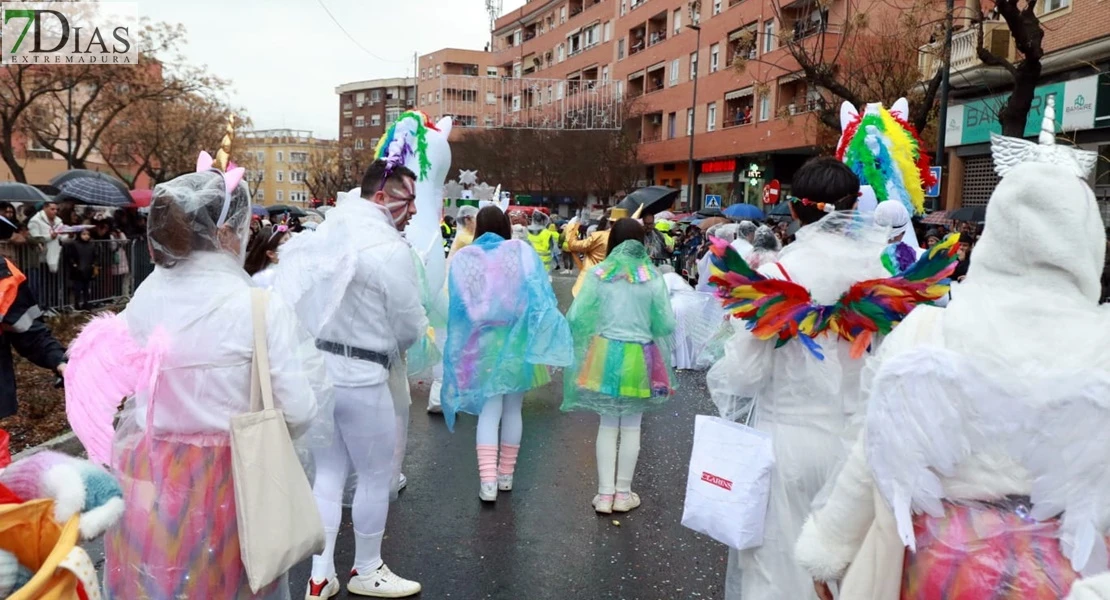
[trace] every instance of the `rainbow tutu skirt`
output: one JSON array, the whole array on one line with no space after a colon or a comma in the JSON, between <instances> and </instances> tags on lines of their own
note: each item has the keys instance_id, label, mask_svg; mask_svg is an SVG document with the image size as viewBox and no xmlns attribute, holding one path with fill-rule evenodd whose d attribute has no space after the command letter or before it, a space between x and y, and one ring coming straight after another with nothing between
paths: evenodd
<instances>
[{"instance_id":1,"label":"rainbow tutu skirt","mask_svg":"<svg viewBox=\"0 0 1110 600\"><path fill-rule=\"evenodd\" d=\"M945 503L945 516L938 518L923 514L914 517L917 552L907 552L904 565L901 600L1056 600L1064 598L1079 577L1061 551L1057 534L1057 520L1038 522L1028 516L1029 499L1017 497L989 503Z\"/></svg>"},{"instance_id":2,"label":"rainbow tutu skirt","mask_svg":"<svg viewBox=\"0 0 1110 600\"><path fill-rule=\"evenodd\" d=\"M565 400L563 410L591 410L604 415L623 415L643 412L664 404L673 394L674 386L670 367L660 348L654 343L624 342L597 336L592 339L575 379L576 391L575 398Z\"/></svg>"}]
</instances>

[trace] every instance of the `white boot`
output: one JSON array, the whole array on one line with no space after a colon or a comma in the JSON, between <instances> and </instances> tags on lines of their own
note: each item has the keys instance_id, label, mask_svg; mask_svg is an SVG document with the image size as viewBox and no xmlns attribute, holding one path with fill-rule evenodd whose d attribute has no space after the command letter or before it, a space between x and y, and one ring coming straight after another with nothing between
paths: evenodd
<instances>
[{"instance_id":1,"label":"white boot","mask_svg":"<svg viewBox=\"0 0 1110 600\"><path fill-rule=\"evenodd\" d=\"M431 385L428 402L427 412L433 414L442 414L441 398L442 382L440 379L435 379Z\"/></svg>"}]
</instances>

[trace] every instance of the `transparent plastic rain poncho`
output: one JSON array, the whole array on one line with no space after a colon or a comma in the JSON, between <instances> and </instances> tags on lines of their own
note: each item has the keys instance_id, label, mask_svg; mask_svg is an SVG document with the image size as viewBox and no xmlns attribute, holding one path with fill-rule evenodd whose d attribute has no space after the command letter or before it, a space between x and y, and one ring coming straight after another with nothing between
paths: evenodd
<instances>
[{"instance_id":1,"label":"transparent plastic rain poncho","mask_svg":"<svg viewBox=\"0 0 1110 600\"><path fill-rule=\"evenodd\" d=\"M446 315L442 314L440 307L428 284L425 266L413 250L413 260L421 289L422 303L429 322L428 332L405 352L407 372L410 377L418 376L430 370L442 360L442 354L436 344L435 336L437 331L444 332L446 327Z\"/></svg>"},{"instance_id":2,"label":"transparent plastic rain poncho","mask_svg":"<svg viewBox=\"0 0 1110 600\"><path fill-rule=\"evenodd\" d=\"M562 410L587 410L610 416L622 416L639 413L661 406L671 397L676 386L672 366L673 336L676 324L665 279L652 263L643 244L636 241L626 241L613 250L605 260L589 272L568 314L574 340L575 362L564 376L564 399Z\"/></svg>"},{"instance_id":3,"label":"transparent plastic rain poncho","mask_svg":"<svg viewBox=\"0 0 1110 600\"><path fill-rule=\"evenodd\" d=\"M446 423L452 428L458 411L478 415L488 399L497 395L526 391L551 381L546 366L566 367L572 363L573 351L570 330L566 320L559 310L549 277L539 257L526 242L505 239L488 232L454 255L449 275L449 309L442 395L442 402Z\"/></svg>"},{"instance_id":4,"label":"transparent plastic rain poncho","mask_svg":"<svg viewBox=\"0 0 1110 600\"><path fill-rule=\"evenodd\" d=\"M82 358L108 373L120 368L141 369L143 364L114 365L120 355L135 356L157 344L161 347L150 387L128 397L116 424L111 464L124 490L126 509L121 522L105 536L105 588L109 599L288 598L288 585L284 577L256 595L251 594L240 560L229 438L230 418L250 410L251 370L254 337L251 313L251 280L242 267L250 218L250 205L245 183L226 195L222 173L208 171L185 175L155 188L149 223L149 245L159 264L118 317L127 335L89 341ZM271 295L266 320L274 399L299 445L325 445L333 438L331 395L321 357L289 306ZM130 339L139 351L123 354L119 341ZM118 404L118 397L89 400Z\"/></svg>"}]
</instances>

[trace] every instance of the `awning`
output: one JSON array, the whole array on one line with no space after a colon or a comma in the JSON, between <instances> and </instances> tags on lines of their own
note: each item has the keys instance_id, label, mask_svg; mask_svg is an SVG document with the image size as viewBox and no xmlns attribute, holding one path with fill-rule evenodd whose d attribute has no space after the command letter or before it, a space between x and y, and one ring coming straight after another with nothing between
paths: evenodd
<instances>
[{"instance_id":1,"label":"awning","mask_svg":"<svg viewBox=\"0 0 1110 600\"><path fill-rule=\"evenodd\" d=\"M643 77L645 72L642 70L629 74L628 79L630 80Z\"/></svg>"},{"instance_id":2,"label":"awning","mask_svg":"<svg viewBox=\"0 0 1110 600\"><path fill-rule=\"evenodd\" d=\"M711 174L702 174L698 176L697 183L700 185L713 184L728 184L732 182L732 173L713 173Z\"/></svg>"},{"instance_id":3,"label":"awning","mask_svg":"<svg viewBox=\"0 0 1110 600\"><path fill-rule=\"evenodd\" d=\"M754 90L753 86L751 86L738 90L732 91L725 94L724 98L726 101L733 100L743 97L748 96L754 96Z\"/></svg>"},{"instance_id":4,"label":"awning","mask_svg":"<svg viewBox=\"0 0 1110 600\"><path fill-rule=\"evenodd\" d=\"M665 67L666 62L662 62L647 68L646 73L652 73L656 71L663 70Z\"/></svg>"},{"instance_id":5,"label":"awning","mask_svg":"<svg viewBox=\"0 0 1110 600\"><path fill-rule=\"evenodd\" d=\"M581 31L581 27L578 27L566 33L566 37L571 37L577 34Z\"/></svg>"},{"instance_id":6,"label":"awning","mask_svg":"<svg viewBox=\"0 0 1110 600\"><path fill-rule=\"evenodd\" d=\"M778 79L779 84L789 83L803 79L805 77L805 73L802 71L798 71L798 72L788 75L782 77Z\"/></svg>"},{"instance_id":7,"label":"awning","mask_svg":"<svg viewBox=\"0 0 1110 600\"><path fill-rule=\"evenodd\" d=\"M737 40L746 33L751 34L755 33L754 27L749 26L733 32L729 35L728 39L729 43Z\"/></svg>"}]
</instances>

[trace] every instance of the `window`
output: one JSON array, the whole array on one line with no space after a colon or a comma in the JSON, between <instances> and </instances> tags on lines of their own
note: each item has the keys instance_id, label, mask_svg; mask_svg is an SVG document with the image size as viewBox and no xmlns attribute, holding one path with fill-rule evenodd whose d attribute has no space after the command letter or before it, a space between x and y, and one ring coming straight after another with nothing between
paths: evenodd
<instances>
[{"instance_id":1,"label":"window","mask_svg":"<svg viewBox=\"0 0 1110 600\"><path fill-rule=\"evenodd\" d=\"M498 71L497 67L493 66L488 66L486 70L487 76L488 77L494 78L498 77Z\"/></svg>"},{"instance_id":2,"label":"window","mask_svg":"<svg viewBox=\"0 0 1110 600\"><path fill-rule=\"evenodd\" d=\"M770 118L771 108L770 94L766 92L760 95L759 104L759 121L766 121Z\"/></svg>"},{"instance_id":3,"label":"window","mask_svg":"<svg viewBox=\"0 0 1110 600\"><path fill-rule=\"evenodd\" d=\"M484 118L484 123L485 127L490 128L494 127L494 123L495 123L493 116L487 114Z\"/></svg>"},{"instance_id":4,"label":"window","mask_svg":"<svg viewBox=\"0 0 1110 600\"><path fill-rule=\"evenodd\" d=\"M764 39L763 48L763 53L768 53L772 51L776 48L775 25L773 20L769 20L764 23L763 32Z\"/></svg>"},{"instance_id":5,"label":"window","mask_svg":"<svg viewBox=\"0 0 1110 600\"><path fill-rule=\"evenodd\" d=\"M618 60L622 60L625 56L625 40L621 38L618 42L618 49L617 56Z\"/></svg>"},{"instance_id":6,"label":"window","mask_svg":"<svg viewBox=\"0 0 1110 600\"><path fill-rule=\"evenodd\" d=\"M381 90L372 90L370 96L370 103L373 104L377 103L381 101Z\"/></svg>"},{"instance_id":7,"label":"window","mask_svg":"<svg viewBox=\"0 0 1110 600\"><path fill-rule=\"evenodd\" d=\"M693 129L694 111L691 107L691 109L687 109L687 115L686 122L687 126L686 135L688 136L693 135Z\"/></svg>"},{"instance_id":8,"label":"window","mask_svg":"<svg viewBox=\"0 0 1110 600\"><path fill-rule=\"evenodd\" d=\"M710 47L710 51L711 55L710 73L716 73L719 69L719 44L715 44Z\"/></svg>"},{"instance_id":9,"label":"window","mask_svg":"<svg viewBox=\"0 0 1110 600\"><path fill-rule=\"evenodd\" d=\"M680 73L680 59L677 58L672 60L671 66L670 79L670 85L674 86L678 84Z\"/></svg>"},{"instance_id":10,"label":"window","mask_svg":"<svg viewBox=\"0 0 1110 600\"><path fill-rule=\"evenodd\" d=\"M721 13L722 5L722 0L714 0L713 11L713 15L718 15Z\"/></svg>"},{"instance_id":11,"label":"window","mask_svg":"<svg viewBox=\"0 0 1110 600\"><path fill-rule=\"evenodd\" d=\"M698 53L697 52L690 54L690 75L689 79L691 80L695 79L697 75L698 65Z\"/></svg>"},{"instance_id":12,"label":"window","mask_svg":"<svg viewBox=\"0 0 1110 600\"><path fill-rule=\"evenodd\" d=\"M265 161L265 153L260 151L256 153L256 159L258 163L263 164Z\"/></svg>"},{"instance_id":13,"label":"window","mask_svg":"<svg viewBox=\"0 0 1110 600\"><path fill-rule=\"evenodd\" d=\"M284 171L280 170L276 172L276 181L280 183L284 181Z\"/></svg>"},{"instance_id":14,"label":"window","mask_svg":"<svg viewBox=\"0 0 1110 600\"><path fill-rule=\"evenodd\" d=\"M370 123L372 127L377 127L381 126L381 114L375 114L371 115L371 119Z\"/></svg>"},{"instance_id":15,"label":"window","mask_svg":"<svg viewBox=\"0 0 1110 600\"><path fill-rule=\"evenodd\" d=\"M609 80L609 69L608 65L606 65L602 67L601 74L601 81L605 81Z\"/></svg>"},{"instance_id":16,"label":"window","mask_svg":"<svg viewBox=\"0 0 1110 600\"><path fill-rule=\"evenodd\" d=\"M277 162L282 163L280 162L284 162L284 152L279 150L278 152L277 150Z\"/></svg>"},{"instance_id":17,"label":"window","mask_svg":"<svg viewBox=\"0 0 1110 600\"><path fill-rule=\"evenodd\" d=\"M366 123L365 122L365 117L360 115L355 118L355 126L356 128L360 128L365 127Z\"/></svg>"},{"instance_id":18,"label":"window","mask_svg":"<svg viewBox=\"0 0 1110 600\"><path fill-rule=\"evenodd\" d=\"M715 102L708 104L707 111L707 126L706 131L709 132L715 131L716 127L717 110L717 106Z\"/></svg>"},{"instance_id":19,"label":"window","mask_svg":"<svg viewBox=\"0 0 1110 600\"><path fill-rule=\"evenodd\" d=\"M282 202L284 199L284 194L282 190L278 190L276 193L276 198L277 202Z\"/></svg>"},{"instance_id":20,"label":"window","mask_svg":"<svg viewBox=\"0 0 1110 600\"><path fill-rule=\"evenodd\" d=\"M667 139L674 139L676 136L676 130L677 112L671 112L668 116L668 134Z\"/></svg>"},{"instance_id":21,"label":"window","mask_svg":"<svg viewBox=\"0 0 1110 600\"><path fill-rule=\"evenodd\" d=\"M560 82L556 84L556 99L561 101L564 97L564 82Z\"/></svg>"},{"instance_id":22,"label":"window","mask_svg":"<svg viewBox=\"0 0 1110 600\"><path fill-rule=\"evenodd\" d=\"M1070 4L1071 0L1045 0L1041 13L1045 14L1068 7Z\"/></svg>"},{"instance_id":23,"label":"window","mask_svg":"<svg viewBox=\"0 0 1110 600\"><path fill-rule=\"evenodd\" d=\"M521 109L521 95L514 95L512 98L512 112L519 112Z\"/></svg>"},{"instance_id":24,"label":"window","mask_svg":"<svg viewBox=\"0 0 1110 600\"><path fill-rule=\"evenodd\" d=\"M440 103L441 101L441 91L437 90L435 98L435 103ZM392 122L392 120L389 121Z\"/></svg>"},{"instance_id":25,"label":"window","mask_svg":"<svg viewBox=\"0 0 1110 600\"><path fill-rule=\"evenodd\" d=\"M354 144L354 148L357 150L363 150L364 148L364 143L363 139L359 138L357 138Z\"/></svg>"},{"instance_id":26,"label":"window","mask_svg":"<svg viewBox=\"0 0 1110 600\"><path fill-rule=\"evenodd\" d=\"M518 78L518 79L522 77L522 64L514 64L513 68L514 78ZM438 102L438 97L437 100Z\"/></svg>"},{"instance_id":27,"label":"window","mask_svg":"<svg viewBox=\"0 0 1110 600\"><path fill-rule=\"evenodd\" d=\"M518 30L514 31L512 35L513 35L513 46L519 46L522 42L522 32L519 28Z\"/></svg>"},{"instance_id":28,"label":"window","mask_svg":"<svg viewBox=\"0 0 1110 600\"><path fill-rule=\"evenodd\" d=\"M370 148L375 150L380 140L380 138L374 137L376 138L371 138L370 143Z\"/></svg>"},{"instance_id":29,"label":"window","mask_svg":"<svg viewBox=\"0 0 1110 600\"><path fill-rule=\"evenodd\" d=\"M393 108L388 108L386 112L386 123L392 124L397 121L400 117L402 110L400 107L395 107ZM437 92L437 102L439 102L439 92Z\"/></svg>"},{"instance_id":30,"label":"window","mask_svg":"<svg viewBox=\"0 0 1110 600\"><path fill-rule=\"evenodd\" d=\"M559 44L557 48L557 62L562 63L565 59L565 48L564 44Z\"/></svg>"},{"instance_id":31,"label":"window","mask_svg":"<svg viewBox=\"0 0 1110 600\"><path fill-rule=\"evenodd\" d=\"M675 35L679 34L682 29L682 13L681 9L678 9L673 12L673 30Z\"/></svg>"},{"instance_id":32,"label":"window","mask_svg":"<svg viewBox=\"0 0 1110 600\"><path fill-rule=\"evenodd\" d=\"M365 102L366 96L364 92L358 92L356 95L356 103L358 107L364 106Z\"/></svg>"},{"instance_id":33,"label":"window","mask_svg":"<svg viewBox=\"0 0 1110 600\"><path fill-rule=\"evenodd\" d=\"M606 22L604 26L604 37L603 41L607 44L611 40L612 26L612 22Z\"/></svg>"},{"instance_id":34,"label":"window","mask_svg":"<svg viewBox=\"0 0 1110 600\"><path fill-rule=\"evenodd\" d=\"M564 6L560 8L560 23L565 23L567 18L567 8L568 7Z\"/></svg>"},{"instance_id":35,"label":"window","mask_svg":"<svg viewBox=\"0 0 1110 600\"><path fill-rule=\"evenodd\" d=\"M616 96L619 101L623 96L623 80L618 80L616 83Z\"/></svg>"},{"instance_id":36,"label":"window","mask_svg":"<svg viewBox=\"0 0 1110 600\"><path fill-rule=\"evenodd\" d=\"M264 190L260 189L258 189L257 191L256 189L257 195L257 200L260 204L265 202L265 194Z\"/></svg>"}]
</instances>

